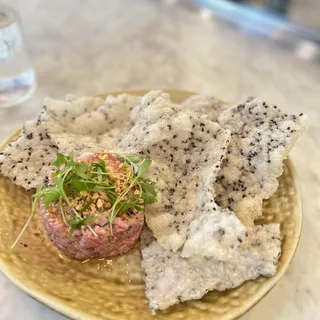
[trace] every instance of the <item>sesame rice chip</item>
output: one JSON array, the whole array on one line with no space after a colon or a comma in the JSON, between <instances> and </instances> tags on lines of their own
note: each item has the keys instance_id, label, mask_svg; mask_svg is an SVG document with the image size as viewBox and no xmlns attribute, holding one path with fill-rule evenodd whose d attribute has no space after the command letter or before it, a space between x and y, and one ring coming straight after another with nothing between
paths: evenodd
<instances>
[{"instance_id":1,"label":"sesame rice chip","mask_svg":"<svg viewBox=\"0 0 320 320\"><path fill-rule=\"evenodd\" d=\"M249 280L253 280L261 275L269 277L275 274L278 260L281 254L280 228L278 224L272 224L261 226L249 227L247 237L235 251L230 259L226 261L220 261L214 258L203 257L198 255L187 258L182 258L179 252L174 252L164 249L155 239L149 229L145 228L141 238L142 266L145 273L146 289L146 295L149 300L149 304L152 310L163 310L173 305L181 302L195 299L199 299L209 291L215 290L222 291L236 287Z\"/></svg>"},{"instance_id":2,"label":"sesame rice chip","mask_svg":"<svg viewBox=\"0 0 320 320\"><path fill-rule=\"evenodd\" d=\"M192 96L186 99L182 102L182 107L187 111L192 112L196 112L200 114L206 115L207 119L213 121L217 121L217 120L219 116L222 112L230 107L230 106L212 96L200 95L192 95Z\"/></svg>"},{"instance_id":3,"label":"sesame rice chip","mask_svg":"<svg viewBox=\"0 0 320 320\"><path fill-rule=\"evenodd\" d=\"M130 110L140 102L140 97L123 94L116 97L108 96L105 101L99 97L79 97L68 95L66 100L62 101L47 98L43 109L36 119L25 123L19 138L15 142L11 142L0 155L0 173L11 178L14 183L28 190L36 187L40 184L48 182L49 173L53 170L51 163L55 160L57 152L66 154L72 151L77 155L84 152L91 152L111 149L131 127Z\"/></svg>"},{"instance_id":4,"label":"sesame rice chip","mask_svg":"<svg viewBox=\"0 0 320 320\"><path fill-rule=\"evenodd\" d=\"M142 98L142 103L133 110L136 124L118 146L119 150L125 152L139 153L143 156L148 156L153 160L153 164L148 174L151 179L155 181L158 193L158 202L146 207L145 212L147 224L152 230L159 243L166 249L178 250L185 242L190 231L196 237L203 230L198 225L189 230L190 223L195 219L207 213L208 223L214 225L217 221L226 220L225 226L226 240L221 242L221 246L217 246L218 240L214 242L214 237L220 237L219 233L212 236L209 248L211 256L221 257L222 247L227 245L235 249L238 245L237 238L244 236L245 229L231 211L221 212L220 208L213 202L214 192L212 185L226 151L230 138L229 132L221 128L218 124L203 118L200 114L188 113L178 105L172 103L168 95L158 91L152 91ZM191 255L196 251L193 247L193 241L189 241L185 254Z\"/></svg>"},{"instance_id":5,"label":"sesame rice chip","mask_svg":"<svg viewBox=\"0 0 320 320\"><path fill-rule=\"evenodd\" d=\"M298 138L307 129L307 118L304 114L296 115L289 115L283 112L276 106L270 105L259 99L251 98L226 110L220 115L219 122L222 127L231 131L231 139L226 157L223 161L222 166L214 186L216 193L215 200L221 207L233 209L244 224L253 226L253 221L262 214L262 200L267 199L277 190L278 186L277 178L283 173L283 160L287 158L289 152Z\"/></svg>"}]
</instances>

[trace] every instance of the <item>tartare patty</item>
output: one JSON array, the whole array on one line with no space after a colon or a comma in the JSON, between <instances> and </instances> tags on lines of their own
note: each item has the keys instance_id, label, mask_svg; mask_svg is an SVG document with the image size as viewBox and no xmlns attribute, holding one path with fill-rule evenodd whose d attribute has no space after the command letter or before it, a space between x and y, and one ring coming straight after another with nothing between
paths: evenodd
<instances>
[{"instance_id":1,"label":"tartare patty","mask_svg":"<svg viewBox=\"0 0 320 320\"><path fill-rule=\"evenodd\" d=\"M144 222L144 215L143 211L131 210L127 212L122 212L113 219L111 225L108 221L108 213L111 207L107 194L102 191L82 191L72 196L71 201L72 206L81 213L84 218L93 217L97 219L90 222L91 231L88 227L83 227L74 231L71 236L69 234L71 226L65 223L61 209L69 220L68 214L72 212L70 206L63 202L61 207L59 202L53 203L46 209L43 199L40 202L40 209L43 222L48 234L61 252L70 257L81 260L86 259L114 257L123 254L132 248L136 243L140 236ZM123 172L123 163L118 160L116 156L106 153L100 153L78 158L77 161L89 164L93 162L103 160L107 170L116 186L116 192L121 193L122 190L127 187ZM80 211L89 203L90 205L84 212ZM132 192L136 192L133 188Z\"/></svg>"}]
</instances>

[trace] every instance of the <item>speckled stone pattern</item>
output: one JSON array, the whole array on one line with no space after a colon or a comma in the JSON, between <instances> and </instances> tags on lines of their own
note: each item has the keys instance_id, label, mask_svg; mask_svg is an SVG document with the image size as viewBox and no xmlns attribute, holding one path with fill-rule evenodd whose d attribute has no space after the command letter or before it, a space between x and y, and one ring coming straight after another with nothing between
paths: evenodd
<instances>
[{"instance_id":1,"label":"speckled stone pattern","mask_svg":"<svg viewBox=\"0 0 320 320\"><path fill-rule=\"evenodd\" d=\"M151 313L144 295L144 287L143 276L140 266L140 254L138 245L126 255L115 259L93 260L83 263L76 261L72 261L61 255L45 234L38 214L22 237L21 242L14 250L10 250L10 246L27 219L30 212L30 193L12 184L9 179L0 176L0 209L2 222L0 226L0 268L13 282L36 299L56 310L75 319L124 320L146 319L194 320L235 319L255 305L280 280L290 263L298 244L301 228L301 216L300 197L291 163L286 160L283 174L279 179L279 189L269 200L264 202L263 217L259 223L266 223L277 222L281 223L281 234L283 238L282 253L276 275L270 279L261 277L254 281L250 281L235 289L224 292L210 292L203 299L184 303L169 309L165 312L160 312L154 317ZM178 102L191 93L178 92L170 92L174 101ZM15 134L11 140L16 138Z\"/></svg>"}]
</instances>

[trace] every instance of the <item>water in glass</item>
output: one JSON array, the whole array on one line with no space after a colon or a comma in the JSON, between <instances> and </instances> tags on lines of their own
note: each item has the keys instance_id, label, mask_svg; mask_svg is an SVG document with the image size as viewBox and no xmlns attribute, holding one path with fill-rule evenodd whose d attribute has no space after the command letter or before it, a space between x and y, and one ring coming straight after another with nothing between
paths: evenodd
<instances>
[{"instance_id":1,"label":"water in glass","mask_svg":"<svg viewBox=\"0 0 320 320\"><path fill-rule=\"evenodd\" d=\"M15 105L25 100L32 95L36 86L35 72L30 63L28 55L25 47L18 13L12 8L0 3L0 107L7 107Z\"/></svg>"}]
</instances>

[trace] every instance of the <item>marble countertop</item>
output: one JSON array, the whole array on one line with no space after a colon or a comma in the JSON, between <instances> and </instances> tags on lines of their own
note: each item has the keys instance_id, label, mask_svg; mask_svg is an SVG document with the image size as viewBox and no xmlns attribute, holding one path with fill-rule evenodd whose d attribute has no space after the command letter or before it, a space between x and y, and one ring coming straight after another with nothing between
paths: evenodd
<instances>
[{"instance_id":1,"label":"marble countertop","mask_svg":"<svg viewBox=\"0 0 320 320\"><path fill-rule=\"evenodd\" d=\"M293 52L288 52L269 41L248 34L212 17L205 12L201 14L182 4L161 0L96 0L92 1L68 0L30 0L19 2L28 45L38 75L39 89L31 100L18 107L0 111L0 143L25 121L35 116L41 106L43 97L47 95L60 99L66 93L85 95L125 89L157 88L169 88L182 89L215 95L227 101L233 102L248 96L260 96L290 112L304 112L310 116L310 128L292 152L292 158L296 166L302 191L304 212L304 224L300 246L288 272L272 292L241 319L246 320L264 319L283 320L302 319L315 320L320 318L320 308L316 305L320 294L320 202L318 196L320 192L320 174L317 168L320 163L320 106L319 102L320 82L320 65L298 59ZM0 320L61 320L65 318L29 298L0 274Z\"/></svg>"}]
</instances>

